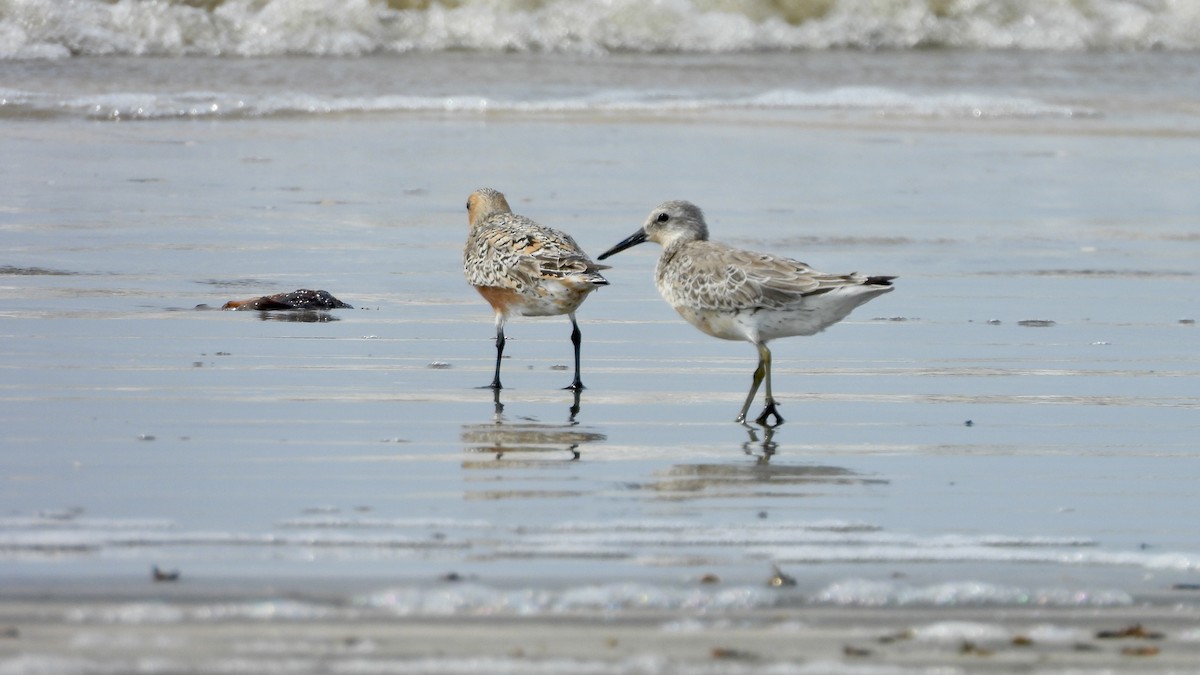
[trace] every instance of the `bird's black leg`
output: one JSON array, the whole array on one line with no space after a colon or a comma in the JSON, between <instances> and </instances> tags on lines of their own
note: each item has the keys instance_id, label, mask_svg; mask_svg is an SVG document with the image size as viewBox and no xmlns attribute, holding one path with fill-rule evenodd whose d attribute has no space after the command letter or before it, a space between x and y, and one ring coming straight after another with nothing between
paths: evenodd
<instances>
[{"instance_id":1,"label":"bird's black leg","mask_svg":"<svg viewBox=\"0 0 1200 675\"><path fill-rule=\"evenodd\" d=\"M500 378L501 362L503 352L506 341L503 328L503 322L497 321L497 336L495 341L497 353L495 365L495 371L493 380L489 387L495 390L502 389Z\"/></svg>"},{"instance_id":2,"label":"bird's black leg","mask_svg":"<svg viewBox=\"0 0 1200 675\"><path fill-rule=\"evenodd\" d=\"M575 373L573 382L565 389L573 390L577 391L585 389L580 377L581 363L581 332L578 326L574 312L569 315L573 328L571 335L571 339L574 349L574 357Z\"/></svg>"}]
</instances>

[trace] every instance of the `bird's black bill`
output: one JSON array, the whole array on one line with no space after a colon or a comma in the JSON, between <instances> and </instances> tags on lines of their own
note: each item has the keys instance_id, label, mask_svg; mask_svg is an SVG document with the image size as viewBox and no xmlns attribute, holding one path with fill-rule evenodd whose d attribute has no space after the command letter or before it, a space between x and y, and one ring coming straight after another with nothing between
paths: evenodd
<instances>
[{"instance_id":1,"label":"bird's black bill","mask_svg":"<svg viewBox=\"0 0 1200 675\"><path fill-rule=\"evenodd\" d=\"M647 235L643 229L639 229L636 233L622 241L604 253L598 256L597 260L603 260L610 256L629 248L647 241Z\"/></svg>"}]
</instances>

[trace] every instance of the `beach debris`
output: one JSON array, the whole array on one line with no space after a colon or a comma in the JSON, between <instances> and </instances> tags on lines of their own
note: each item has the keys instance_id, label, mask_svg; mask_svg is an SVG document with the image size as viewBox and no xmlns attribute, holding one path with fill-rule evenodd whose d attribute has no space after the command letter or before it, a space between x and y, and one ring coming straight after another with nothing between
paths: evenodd
<instances>
[{"instance_id":1,"label":"beach debris","mask_svg":"<svg viewBox=\"0 0 1200 675\"><path fill-rule=\"evenodd\" d=\"M157 440L155 436L151 434L141 434L136 438L140 441L152 441Z\"/></svg>"},{"instance_id":2,"label":"beach debris","mask_svg":"<svg viewBox=\"0 0 1200 675\"><path fill-rule=\"evenodd\" d=\"M181 574L179 570L163 570L156 565L152 567L151 574L153 582L174 582L179 580Z\"/></svg>"},{"instance_id":3,"label":"beach debris","mask_svg":"<svg viewBox=\"0 0 1200 675\"><path fill-rule=\"evenodd\" d=\"M776 564L772 564L772 574L767 583L771 587L790 587L795 586L797 582L795 578L783 572Z\"/></svg>"},{"instance_id":4,"label":"beach debris","mask_svg":"<svg viewBox=\"0 0 1200 675\"><path fill-rule=\"evenodd\" d=\"M882 636L877 640L882 644L890 644L896 642L910 640L914 638L914 632L910 629L904 629L897 632Z\"/></svg>"},{"instance_id":5,"label":"beach debris","mask_svg":"<svg viewBox=\"0 0 1200 675\"><path fill-rule=\"evenodd\" d=\"M702 584L717 584L721 582L721 580L719 576L713 573L708 573L699 578L699 582Z\"/></svg>"},{"instance_id":6,"label":"beach debris","mask_svg":"<svg viewBox=\"0 0 1200 675\"><path fill-rule=\"evenodd\" d=\"M753 661L758 660L758 656L751 652L731 648L719 647L715 647L710 651L712 659L721 660L730 660Z\"/></svg>"},{"instance_id":7,"label":"beach debris","mask_svg":"<svg viewBox=\"0 0 1200 675\"><path fill-rule=\"evenodd\" d=\"M324 290L301 289L288 293L281 293L251 298L244 300L232 300L225 303L221 309L241 311L251 310L266 311L291 310L307 310L354 309L351 305L343 302Z\"/></svg>"},{"instance_id":8,"label":"beach debris","mask_svg":"<svg viewBox=\"0 0 1200 675\"><path fill-rule=\"evenodd\" d=\"M472 574L463 574L456 571L450 571L450 572L443 574L438 577L438 581L452 584L466 582L474 582L479 580L478 575Z\"/></svg>"},{"instance_id":9,"label":"beach debris","mask_svg":"<svg viewBox=\"0 0 1200 675\"><path fill-rule=\"evenodd\" d=\"M1033 639L1027 636L1018 634L1018 635L1013 636L1011 642L1013 646L1024 647L1029 647L1033 645Z\"/></svg>"},{"instance_id":10,"label":"beach debris","mask_svg":"<svg viewBox=\"0 0 1200 675\"><path fill-rule=\"evenodd\" d=\"M960 646L959 651L960 655L969 655L981 657L988 657L994 655L994 651L980 646L973 642L969 641L963 641Z\"/></svg>"},{"instance_id":11,"label":"beach debris","mask_svg":"<svg viewBox=\"0 0 1200 675\"><path fill-rule=\"evenodd\" d=\"M1051 327L1057 324L1054 320L1038 319L1027 319L1018 321L1018 326L1029 327Z\"/></svg>"},{"instance_id":12,"label":"beach debris","mask_svg":"<svg viewBox=\"0 0 1200 675\"><path fill-rule=\"evenodd\" d=\"M1195 325L1195 319L1190 319L1184 318L1186 319L1181 319L1177 322L1181 325Z\"/></svg>"},{"instance_id":13,"label":"beach debris","mask_svg":"<svg viewBox=\"0 0 1200 675\"><path fill-rule=\"evenodd\" d=\"M1002 320L993 318L986 321L987 325L1002 325Z\"/></svg>"},{"instance_id":14,"label":"beach debris","mask_svg":"<svg viewBox=\"0 0 1200 675\"><path fill-rule=\"evenodd\" d=\"M0 638L15 639L20 637L19 629L14 626L11 626L0 629Z\"/></svg>"},{"instance_id":15,"label":"beach debris","mask_svg":"<svg viewBox=\"0 0 1200 675\"><path fill-rule=\"evenodd\" d=\"M969 419L964 422L964 426L967 427L973 427L974 425L974 421Z\"/></svg>"},{"instance_id":16,"label":"beach debris","mask_svg":"<svg viewBox=\"0 0 1200 675\"><path fill-rule=\"evenodd\" d=\"M843 654L848 657L859 658L868 657L872 655L872 650L851 645L843 645Z\"/></svg>"},{"instance_id":17,"label":"beach debris","mask_svg":"<svg viewBox=\"0 0 1200 675\"><path fill-rule=\"evenodd\" d=\"M1140 624L1132 624L1124 628L1117 630L1106 630L1098 631L1095 637L1098 639L1132 639L1159 640L1164 637L1162 633L1147 630Z\"/></svg>"},{"instance_id":18,"label":"beach debris","mask_svg":"<svg viewBox=\"0 0 1200 675\"><path fill-rule=\"evenodd\" d=\"M1171 590L1192 591L1200 591L1200 583L1176 583L1171 586Z\"/></svg>"},{"instance_id":19,"label":"beach debris","mask_svg":"<svg viewBox=\"0 0 1200 675\"><path fill-rule=\"evenodd\" d=\"M426 366L430 369L435 369L440 370L451 369L452 365L450 363L442 361L433 361Z\"/></svg>"},{"instance_id":20,"label":"beach debris","mask_svg":"<svg viewBox=\"0 0 1200 675\"><path fill-rule=\"evenodd\" d=\"M1120 653L1125 656L1146 657L1158 655L1160 652L1160 648L1156 646L1131 646L1122 648Z\"/></svg>"}]
</instances>

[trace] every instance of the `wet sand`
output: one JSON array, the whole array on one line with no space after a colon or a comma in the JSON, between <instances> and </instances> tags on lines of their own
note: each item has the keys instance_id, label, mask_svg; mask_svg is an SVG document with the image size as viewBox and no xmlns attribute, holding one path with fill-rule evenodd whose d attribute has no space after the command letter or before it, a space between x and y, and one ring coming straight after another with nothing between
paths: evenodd
<instances>
[{"instance_id":1,"label":"wet sand","mask_svg":"<svg viewBox=\"0 0 1200 675\"><path fill-rule=\"evenodd\" d=\"M0 438L5 450L0 588L0 649L8 672L380 672L913 672L1102 669L1130 672L1178 671L1195 662L1199 539L1196 453L1195 230L1195 132L1117 110L1095 118L978 120L745 110L710 114L374 115L133 123L9 120L0 128L5 164L0 289ZM822 269L898 275L897 289L820 336L775 342L775 389L788 423L772 432L732 424L753 367L753 349L697 334L657 298L650 277L656 251L629 251L581 311L586 390L577 403L568 392L570 345L566 319L511 322L501 409L485 389L494 356L491 314L460 277L466 194L484 184L506 191L516 211L568 231L593 254L621 240L664 198L690 198L706 209L715 239L789 254ZM279 315L193 309L300 288L325 289L355 307L286 321ZM1096 639L1096 632L1141 624L1162 638ZM775 563L797 582L778 596L764 585ZM149 581L154 564L183 572L177 585Z\"/></svg>"},{"instance_id":2,"label":"wet sand","mask_svg":"<svg viewBox=\"0 0 1200 675\"><path fill-rule=\"evenodd\" d=\"M252 602L253 612L239 613L222 604L179 605L189 618L132 620L128 617L155 613L154 605L53 601L0 602L0 655L15 672L126 672L135 670L167 673L362 672L459 673L500 672L594 673L923 672L1191 672L1200 657L1196 610L1149 608L1092 609L1036 608L823 608L745 613L664 613L658 612L565 614L551 617L398 617L341 607L322 619L291 614L293 600Z\"/></svg>"}]
</instances>

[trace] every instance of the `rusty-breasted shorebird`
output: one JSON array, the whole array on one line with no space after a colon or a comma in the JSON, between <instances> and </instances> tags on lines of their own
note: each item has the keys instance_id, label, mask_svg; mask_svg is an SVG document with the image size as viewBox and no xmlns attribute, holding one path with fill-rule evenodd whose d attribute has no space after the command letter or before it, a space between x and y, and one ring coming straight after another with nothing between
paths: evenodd
<instances>
[{"instance_id":1,"label":"rusty-breasted shorebird","mask_svg":"<svg viewBox=\"0 0 1200 675\"><path fill-rule=\"evenodd\" d=\"M568 315L573 326L571 338L574 347L575 369L574 381L566 388L577 390L584 388L580 376L580 357L581 335L574 313L590 293L609 282L598 272L602 267L593 262L569 235L513 213L503 194L488 187L472 192L467 201L470 229L464 252L464 269L467 280L491 305L495 313L497 355L494 379L489 387L501 390L500 370L505 341L504 328L509 315L534 316Z\"/></svg>"}]
</instances>

